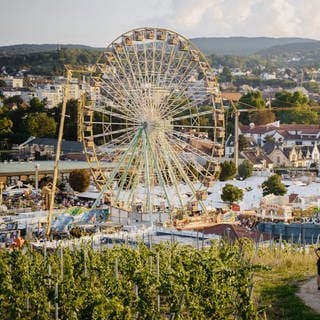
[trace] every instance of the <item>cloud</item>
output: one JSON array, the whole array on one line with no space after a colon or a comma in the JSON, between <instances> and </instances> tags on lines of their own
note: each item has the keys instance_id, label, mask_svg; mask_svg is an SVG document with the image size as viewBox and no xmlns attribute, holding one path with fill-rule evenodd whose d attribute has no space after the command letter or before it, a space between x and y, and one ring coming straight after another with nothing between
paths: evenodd
<instances>
[{"instance_id":1,"label":"cloud","mask_svg":"<svg viewBox=\"0 0 320 320\"><path fill-rule=\"evenodd\" d=\"M297 0L226 0L166 0L167 6L166 14L162 15L158 12L156 18L148 20L154 21L158 25L164 26L182 33L189 37L212 36L269 36L278 37L287 36L315 38L320 39L320 0L314 0L303 1Z\"/></svg>"},{"instance_id":2,"label":"cloud","mask_svg":"<svg viewBox=\"0 0 320 320\"><path fill-rule=\"evenodd\" d=\"M104 46L123 33L134 28L149 26L157 26L171 29L187 37L220 36L270 36L277 37L290 36L320 39L320 0L170 0L118 0L114 1L98 0L77 0L77 5L71 0L60 1L40 0L23 1L19 0L4 1L1 9L5 13L0 20L0 27L3 32L0 39L0 44L27 43L82 43L99 46ZM37 19L25 19L31 16Z\"/></svg>"}]
</instances>

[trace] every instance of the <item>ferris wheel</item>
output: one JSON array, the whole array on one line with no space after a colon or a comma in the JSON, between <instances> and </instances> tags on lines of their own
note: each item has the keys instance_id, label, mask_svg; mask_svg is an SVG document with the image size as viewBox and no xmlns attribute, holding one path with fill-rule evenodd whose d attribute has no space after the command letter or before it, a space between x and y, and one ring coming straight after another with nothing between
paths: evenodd
<instances>
[{"instance_id":1,"label":"ferris wheel","mask_svg":"<svg viewBox=\"0 0 320 320\"><path fill-rule=\"evenodd\" d=\"M100 189L109 193L112 207L131 208L140 203L143 212L152 212L155 206L167 208L185 208L190 205L192 210L207 210L202 201L206 188L212 184L219 171L219 159L224 153L224 114L218 84L209 64L203 54L186 38L172 31L160 28L138 28L122 34L106 48L96 64L95 69L90 78L90 102L83 110L82 133L87 159L90 164L94 178ZM103 160L113 164L113 170L105 172L101 165Z\"/></svg>"}]
</instances>

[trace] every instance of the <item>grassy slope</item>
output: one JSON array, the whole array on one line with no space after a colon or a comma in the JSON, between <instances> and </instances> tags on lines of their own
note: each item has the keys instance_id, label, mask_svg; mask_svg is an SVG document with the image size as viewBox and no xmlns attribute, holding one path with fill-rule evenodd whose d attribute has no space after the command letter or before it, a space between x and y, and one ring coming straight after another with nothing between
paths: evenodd
<instances>
[{"instance_id":1,"label":"grassy slope","mask_svg":"<svg viewBox=\"0 0 320 320\"><path fill-rule=\"evenodd\" d=\"M314 312L301 301L296 295L301 283L310 277L316 275L316 258L312 249L308 252L304 251L300 252L288 248L284 249L274 248L268 248L260 251L259 255L255 258L255 262L261 264L265 265L270 268L269 271L264 271L260 272L255 275L255 287L254 296L260 306L266 306L265 317L270 320L276 319L305 320L313 320L320 319L320 315ZM316 283L315 288L316 291Z\"/></svg>"}]
</instances>

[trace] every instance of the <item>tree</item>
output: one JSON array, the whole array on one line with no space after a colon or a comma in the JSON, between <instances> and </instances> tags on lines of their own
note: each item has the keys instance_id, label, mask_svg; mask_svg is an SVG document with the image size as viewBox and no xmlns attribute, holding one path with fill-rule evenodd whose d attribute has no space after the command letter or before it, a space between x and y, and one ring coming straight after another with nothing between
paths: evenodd
<instances>
[{"instance_id":1,"label":"tree","mask_svg":"<svg viewBox=\"0 0 320 320\"><path fill-rule=\"evenodd\" d=\"M246 109L252 107L259 109L264 109L265 107L265 101L261 91L251 91L241 97L239 101L240 106L242 106Z\"/></svg>"},{"instance_id":2,"label":"tree","mask_svg":"<svg viewBox=\"0 0 320 320\"><path fill-rule=\"evenodd\" d=\"M244 95L240 98L239 103L240 109L256 108L259 109L264 110L265 108L265 101L261 92L259 91L253 91ZM241 112L240 115L239 119L241 123L245 124L249 124L249 116L247 112Z\"/></svg>"},{"instance_id":3,"label":"tree","mask_svg":"<svg viewBox=\"0 0 320 320\"><path fill-rule=\"evenodd\" d=\"M278 108L285 107L291 109L287 110L280 110L276 112L277 119L284 123L310 124L314 123L318 123L318 114L310 108L311 101L304 95L300 92L296 92L292 93L286 91L276 93L275 99L272 103L273 107Z\"/></svg>"},{"instance_id":4,"label":"tree","mask_svg":"<svg viewBox=\"0 0 320 320\"><path fill-rule=\"evenodd\" d=\"M89 187L90 181L90 175L88 171L84 169L74 169L70 174L69 179L69 183L73 190L78 191L76 192L81 192L85 191Z\"/></svg>"},{"instance_id":5,"label":"tree","mask_svg":"<svg viewBox=\"0 0 320 320\"><path fill-rule=\"evenodd\" d=\"M260 110L256 112L253 112L250 116L250 122L252 122L256 124L257 125L263 125L269 123L274 122L276 118L275 114L271 111L267 110Z\"/></svg>"},{"instance_id":6,"label":"tree","mask_svg":"<svg viewBox=\"0 0 320 320\"><path fill-rule=\"evenodd\" d=\"M225 66L223 69L222 73L220 75L220 81L223 82L232 82L232 75L231 70L227 67Z\"/></svg>"},{"instance_id":7,"label":"tree","mask_svg":"<svg viewBox=\"0 0 320 320\"><path fill-rule=\"evenodd\" d=\"M245 160L239 165L238 170L239 176L244 179L248 178L248 177L252 176L253 168L253 166L251 162L247 160Z\"/></svg>"},{"instance_id":8,"label":"tree","mask_svg":"<svg viewBox=\"0 0 320 320\"><path fill-rule=\"evenodd\" d=\"M29 103L29 110L28 110L30 113L45 112L45 100L41 101L36 97L35 97L31 99Z\"/></svg>"},{"instance_id":9,"label":"tree","mask_svg":"<svg viewBox=\"0 0 320 320\"><path fill-rule=\"evenodd\" d=\"M239 135L238 144L239 142L239 151L243 151L244 149L248 148L249 144L248 140L247 139L244 135Z\"/></svg>"},{"instance_id":10,"label":"tree","mask_svg":"<svg viewBox=\"0 0 320 320\"><path fill-rule=\"evenodd\" d=\"M221 199L225 202L227 202L232 203L243 199L243 190L241 189L236 186L230 184L226 184L223 188L222 190Z\"/></svg>"},{"instance_id":11,"label":"tree","mask_svg":"<svg viewBox=\"0 0 320 320\"><path fill-rule=\"evenodd\" d=\"M235 176L236 172L236 166L234 162L233 161L229 161L225 160L221 165L221 170L220 175L219 177L220 181L225 181L231 179Z\"/></svg>"},{"instance_id":12,"label":"tree","mask_svg":"<svg viewBox=\"0 0 320 320\"><path fill-rule=\"evenodd\" d=\"M50 117L45 113L39 113L37 114L30 114L27 120L27 130L29 134L29 135L38 137L53 136L55 135L56 131L56 123L54 120L54 118Z\"/></svg>"},{"instance_id":13,"label":"tree","mask_svg":"<svg viewBox=\"0 0 320 320\"><path fill-rule=\"evenodd\" d=\"M269 194L280 195L284 195L287 191L286 187L285 186L281 181L281 177L279 175L275 174L275 175L270 176L267 180L262 183L263 195L264 196Z\"/></svg>"},{"instance_id":14,"label":"tree","mask_svg":"<svg viewBox=\"0 0 320 320\"><path fill-rule=\"evenodd\" d=\"M7 117L3 117L5 118L0 119L0 136L5 136L10 135L14 132L12 132L13 122L9 119Z\"/></svg>"},{"instance_id":15,"label":"tree","mask_svg":"<svg viewBox=\"0 0 320 320\"><path fill-rule=\"evenodd\" d=\"M79 124L77 123L78 119L77 115L78 107L78 100L72 99L71 99L67 101L66 110L66 115L64 126L64 133L63 135L64 139L69 140L76 141L77 139L77 129ZM61 102L54 110L56 122L59 123L62 109L62 104Z\"/></svg>"}]
</instances>

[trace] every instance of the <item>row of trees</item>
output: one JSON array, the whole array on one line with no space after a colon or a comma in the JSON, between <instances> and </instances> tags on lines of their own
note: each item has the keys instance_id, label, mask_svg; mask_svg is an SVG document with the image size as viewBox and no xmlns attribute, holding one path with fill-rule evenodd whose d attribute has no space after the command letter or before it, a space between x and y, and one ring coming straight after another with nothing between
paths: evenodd
<instances>
[{"instance_id":1,"label":"row of trees","mask_svg":"<svg viewBox=\"0 0 320 320\"><path fill-rule=\"evenodd\" d=\"M42 137L56 137L61 113L61 103L56 108L48 109L46 107L46 100L41 101L37 98L32 98L28 104L23 101L20 96L12 96L14 97L4 98L2 100L3 105L0 109L0 140L7 140L8 143L21 143L31 136ZM77 136L77 110L78 100L68 100L66 114L69 116L65 118L64 139L69 140L76 140Z\"/></svg>"},{"instance_id":2,"label":"row of trees","mask_svg":"<svg viewBox=\"0 0 320 320\"><path fill-rule=\"evenodd\" d=\"M230 161L226 160L221 165L221 169L219 177L219 180L222 181L230 180L236 176L237 172L236 164L231 160ZM252 176L253 170L253 166L251 162L247 160L245 160L239 165L238 170L238 174L239 178L243 179L243 180L248 178L248 177Z\"/></svg>"},{"instance_id":3,"label":"row of trees","mask_svg":"<svg viewBox=\"0 0 320 320\"><path fill-rule=\"evenodd\" d=\"M263 196L265 196L269 194L280 195L284 195L287 191L286 187L285 186L281 181L281 177L280 176L275 174L275 175L270 176L267 180L263 182L261 186L263 191ZM224 202L232 203L234 202L241 201L243 198L243 190L240 188L231 184L227 184L223 187L222 191L221 198Z\"/></svg>"},{"instance_id":4,"label":"row of trees","mask_svg":"<svg viewBox=\"0 0 320 320\"><path fill-rule=\"evenodd\" d=\"M281 181L281 177L278 175L272 175L262 184L263 196L268 194L283 195L287 192L286 188ZM243 190L231 184L226 184L222 190L221 198L224 202L228 202L230 203L239 201L243 199ZM231 160L229 161L225 160L221 165L221 169L219 179L221 181L225 181L233 179L236 176L237 172L235 163ZM251 176L253 172L253 166L251 162L245 159L238 167L238 179L244 180Z\"/></svg>"},{"instance_id":5,"label":"row of trees","mask_svg":"<svg viewBox=\"0 0 320 320\"><path fill-rule=\"evenodd\" d=\"M275 99L271 100L273 111L268 109L269 106L259 90L258 91L250 92L241 97L239 101L239 109L246 109L255 108L260 110L252 113L244 112L240 114L240 122L247 125L252 122L258 125L269 123L279 119L282 123L315 124L319 122L319 117L318 113L310 108L314 103L299 91L292 93L285 91L279 92L275 94ZM285 110L281 110L281 108L288 108Z\"/></svg>"},{"instance_id":6,"label":"row of trees","mask_svg":"<svg viewBox=\"0 0 320 320\"><path fill-rule=\"evenodd\" d=\"M126 246L116 246L99 251L89 246L74 247L73 250L60 248L52 252L25 249L12 251L0 250L0 319L68 319L72 320L93 319L246 319L258 319L258 307L251 298L252 274L262 267L253 265L251 261L254 251L251 242L241 241L234 244L219 242L212 243L211 247L200 250L187 246L163 244L149 248L142 244L134 248Z\"/></svg>"}]
</instances>

